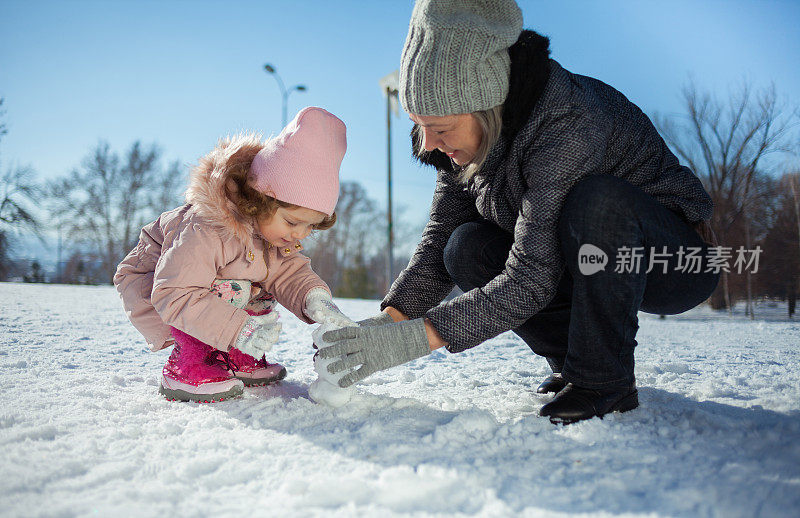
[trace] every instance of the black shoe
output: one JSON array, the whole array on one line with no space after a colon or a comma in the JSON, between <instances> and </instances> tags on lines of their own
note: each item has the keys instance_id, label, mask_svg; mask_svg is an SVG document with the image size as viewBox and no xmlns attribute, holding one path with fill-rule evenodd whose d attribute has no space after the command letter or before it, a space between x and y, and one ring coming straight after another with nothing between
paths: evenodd
<instances>
[{"instance_id":1,"label":"black shoe","mask_svg":"<svg viewBox=\"0 0 800 518\"><path fill-rule=\"evenodd\" d=\"M554 399L541 408L540 415L549 417L551 422L567 424L597 416L602 418L605 414L616 411L624 412L638 407L638 393L635 384L624 388L592 389L582 388L568 383L564 389L558 393Z\"/></svg>"},{"instance_id":2,"label":"black shoe","mask_svg":"<svg viewBox=\"0 0 800 518\"><path fill-rule=\"evenodd\" d=\"M536 392L540 394L553 393L557 393L564 389L566 385L566 381L562 377L561 373L554 373L549 376L543 380L536 390Z\"/></svg>"}]
</instances>

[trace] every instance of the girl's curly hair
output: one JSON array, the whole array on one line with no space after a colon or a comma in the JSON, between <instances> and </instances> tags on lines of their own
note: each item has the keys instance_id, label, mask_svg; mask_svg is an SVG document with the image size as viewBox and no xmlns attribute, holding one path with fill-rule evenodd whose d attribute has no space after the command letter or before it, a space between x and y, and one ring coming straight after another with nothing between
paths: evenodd
<instances>
[{"instance_id":1,"label":"girl's curly hair","mask_svg":"<svg viewBox=\"0 0 800 518\"><path fill-rule=\"evenodd\" d=\"M248 164L233 168L229 173L229 181L226 185L226 196L233 201L241 213L257 220L273 217L278 208L294 209L302 206L278 200L273 197L258 191L248 184L247 179L250 168ZM338 219L335 210L330 216L326 216L323 221L313 226L314 230L326 230L332 227Z\"/></svg>"}]
</instances>

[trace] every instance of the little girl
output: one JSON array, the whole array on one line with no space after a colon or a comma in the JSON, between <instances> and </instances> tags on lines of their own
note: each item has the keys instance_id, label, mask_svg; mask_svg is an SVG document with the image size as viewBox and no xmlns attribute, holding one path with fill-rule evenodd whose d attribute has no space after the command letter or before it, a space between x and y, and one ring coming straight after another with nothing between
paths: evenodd
<instances>
[{"instance_id":1,"label":"little girl","mask_svg":"<svg viewBox=\"0 0 800 518\"><path fill-rule=\"evenodd\" d=\"M264 142L249 134L224 139L192 170L185 205L167 212L142 229L139 242L118 267L114 280L128 317L154 351L175 345L163 369L159 392L170 400L210 402L241 395L244 385L264 384L284 378L286 371L281 365L267 362L264 355L278 339L281 326L274 308L276 300L308 324L312 322L354 325L333 303L328 285L311 270L309 259L299 253L303 249L300 241L312 231L328 229L335 223L339 168L346 149L346 128L342 121L323 109L311 107L302 110L277 137Z\"/></svg>"}]
</instances>

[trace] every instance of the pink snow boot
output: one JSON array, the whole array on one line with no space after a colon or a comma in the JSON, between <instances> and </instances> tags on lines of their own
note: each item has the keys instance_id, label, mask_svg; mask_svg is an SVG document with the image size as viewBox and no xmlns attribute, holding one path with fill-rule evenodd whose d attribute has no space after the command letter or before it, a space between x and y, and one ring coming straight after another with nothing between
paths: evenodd
<instances>
[{"instance_id":1,"label":"pink snow boot","mask_svg":"<svg viewBox=\"0 0 800 518\"><path fill-rule=\"evenodd\" d=\"M172 334L175 339L174 349L163 369L159 392L168 399L181 401L214 402L238 396L243 393L243 382L233 377L234 366L227 353L218 350L177 329L172 328Z\"/></svg>"},{"instance_id":2,"label":"pink snow boot","mask_svg":"<svg viewBox=\"0 0 800 518\"><path fill-rule=\"evenodd\" d=\"M230 362L234 367L233 375L247 386L265 385L285 378L287 373L285 368L280 364L267 362L264 356L257 360L253 357L242 352L235 348L231 348L229 352Z\"/></svg>"}]
</instances>

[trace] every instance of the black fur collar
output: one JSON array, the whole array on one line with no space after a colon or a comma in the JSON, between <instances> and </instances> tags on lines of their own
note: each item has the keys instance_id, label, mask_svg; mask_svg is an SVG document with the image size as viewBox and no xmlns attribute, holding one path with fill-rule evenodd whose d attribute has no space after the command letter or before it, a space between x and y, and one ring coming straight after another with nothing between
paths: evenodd
<instances>
[{"instance_id":1,"label":"black fur collar","mask_svg":"<svg viewBox=\"0 0 800 518\"><path fill-rule=\"evenodd\" d=\"M525 30L520 35L516 43L509 48L511 66L508 95L504 103L502 136L510 143L528 119L532 110L542 93L549 77L549 38L530 30ZM416 124L411 131L412 153L421 163L449 171L453 171L453 165L450 159L439 150L435 150L424 157L419 157L417 152L421 144L415 138Z\"/></svg>"}]
</instances>

